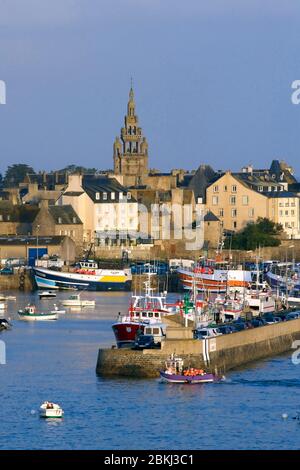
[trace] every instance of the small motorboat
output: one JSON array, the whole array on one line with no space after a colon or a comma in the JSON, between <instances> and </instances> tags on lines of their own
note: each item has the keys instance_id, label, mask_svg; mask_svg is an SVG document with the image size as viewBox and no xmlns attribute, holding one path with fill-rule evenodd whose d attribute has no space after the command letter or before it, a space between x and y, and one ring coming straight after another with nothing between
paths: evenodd
<instances>
[{"instance_id":1,"label":"small motorboat","mask_svg":"<svg viewBox=\"0 0 300 470\"><path fill-rule=\"evenodd\" d=\"M8 330L12 328L11 327L12 325L4 318L0 318L0 331L4 330Z\"/></svg>"},{"instance_id":2,"label":"small motorboat","mask_svg":"<svg viewBox=\"0 0 300 470\"><path fill-rule=\"evenodd\" d=\"M40 417L43 418L62 418L64 414L64 412L62 408L57 404L51 402L45 401L40 407Z\"/></svg>"},{"instance_id":3,"label":"small motorboat","mask_svg":"<svg viewBox=\"0 0 300 470\"><path fill-rule=\"evenodd\" d=\"M43 292L39 292L39 294L38 294L40 298L41 299L54 298L56 297L56 293L52 291L41 291Z\"/></svg>"},{"instance_id":4,"label":"small motorboat","mask_svg":"<svg viewBox=\"0 0 300 470\"><path fill-rule=\"evenodd\" d=\"M183 368L183 359L172 354L166 362L166 367L165 371L160 371L160 376L163 381L170 383L183 383L190 384L209 383L219 381L219 379L213 373L208 373L201 369L189 368Z\"/></svg>"},{"instance_id":5,"label":"small motorboat","mask_svg":"<svg viewBox=\"0 0 300 470\"><path fill-rule=\"evenodd\" d=\"M36 309L35 305L30 305L30 304L23 309L24 310L19 310L18 313L19 317L21 320L30 321L44 321L57 320L58 316L57 312L51 312L47 313L41 312L40 313L36 311Z\"/></svg>"},{"instance_id":6,"label":"small motorboat","mask_svg":"<svg viewBox=\"0 0 300 470\"><path fill-rule=\"evenodd\" d=\"M65 314L67 312L64 310L60 310L56 304L54 304L54 310L51 310L51 313L61 314Z\"/></svg>"},{"instance_id":7,"label":"small motorboat","mask_svg":"<svg viewBox=\"0 0 300 470\"><path fill-rule=\"evenodd\" d=\"M80 294L73 294L67 299L61 301L61 303L63 306L74 307L91 307L95 306L95 300L81 300Z\"/></svg>"}]
</instances>

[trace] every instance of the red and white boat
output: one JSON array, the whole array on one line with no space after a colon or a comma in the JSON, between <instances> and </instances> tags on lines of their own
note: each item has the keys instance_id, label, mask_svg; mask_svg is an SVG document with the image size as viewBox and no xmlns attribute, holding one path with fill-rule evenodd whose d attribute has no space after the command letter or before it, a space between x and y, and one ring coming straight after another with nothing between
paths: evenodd
<instances>
[{"instance_id":1,"label":"red and white boat","mask_svg":"<svg viewBox=\"0 0 300 470\"><path fill-rule=\"evenodd\" d=\"M252 272L240 269L221 269L215 261L209 259L205 265L200 264L191 268L178 268L177 271L181 282L186 289L191 289L195 282L198 291L212 292L217 293L224 293L229 290L242 290L250 285L252 281Z\"/></svg>"},{"instance_id":2,"label":"red and white boat","mask_svg":"<svg viewBox=\"0 0 300 470\"><path fill-rule=\"evenodd\" d=\"M117 322L112 325L113 332L114 332L118 348L128 348L133 346L138 335L144 333L144 328L150 324L163 324L163 316L174 314L180 310L179 304L167 304L166 299L166 292L160 295L153 293L153 290L150 286L150 273L149 276L149 280L145 283L146 289L146 293L143 295L132 295L132 301L129 308L128 315L121 316L120 314Z\"/></svg>"}]
</instances>

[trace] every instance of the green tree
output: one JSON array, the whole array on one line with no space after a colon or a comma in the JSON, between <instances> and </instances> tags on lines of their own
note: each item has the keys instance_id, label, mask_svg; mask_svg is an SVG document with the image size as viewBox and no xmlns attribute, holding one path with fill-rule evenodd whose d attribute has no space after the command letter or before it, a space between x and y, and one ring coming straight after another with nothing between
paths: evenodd
<instances>
[{"instance_id":1,"label":"green tree","mask_svg":"<svg viewBox=\"0 0 300 470\"><path fill-rule=\"evenodd\" d=\"M25 177L28 173L35 174L35 173L34 169L30 166L25 164L13 164L7 168L4 179L4 184L6 187L11 186L16 186L20 183L23 182Z\"/></svg>"},{"instance_id":2,"label":"green tree","mask_svg":"<svg viewBox=\"0 0 300 470\"><path fill-rule=\"evenodd\" d=\"M282 231L282 226L273 222L266 218L259 218L256 223L251 222L247 224L245 228L238 232L233 234L226 239L225 244L225 248L230 249L228 248L239 250L254 250L260 246L262 247L271 246L279 246L281 243L279 236Z\"/></svg>"},{"instance_id":3,"label":"green tree","mask_svg":"<svg viewBox=\"0 0 300 470\"><path fill-rule=\"evenodd\" d=\"M85 174L90 173L88 174L93 174L97 172L97 169L93 168L88 168L81 166L79 166L72 164L58 171L61 172L68 172L69 174L80 173L78 172Z\"/></svg>"}]
</instances>

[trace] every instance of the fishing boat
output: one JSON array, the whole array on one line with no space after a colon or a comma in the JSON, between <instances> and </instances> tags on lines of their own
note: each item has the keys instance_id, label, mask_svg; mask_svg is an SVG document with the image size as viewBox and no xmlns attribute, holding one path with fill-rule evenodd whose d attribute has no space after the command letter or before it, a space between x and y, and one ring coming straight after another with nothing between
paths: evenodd
<instances>
[{"instance_id":1,"label":"fishing boat","mask_svg":"<svg viewBox=\"0 0 300 470\"><path fill-rule=\"evenodd\" d=\"M97 262L81 262L78 268L71 272L62 272L36 267L32 267L37 287L41 289L56 289L100 291L127 291L131 289L132 276L130 269L117 270L109 269L99 269Z\"/></svg>"},{"instance_id":2,"label":"fishing boat","mask_svg":"<svg viewBox=\"0 0 300 470\"><path fill-rule=\"evenodd\" d=\"M208 373L201 369L191 368L184 368L184 362L182 358L172 354L166 362L166 367L164 371L160 371L160 376L163 381L170 383L190 384L209 383L215 382L219 380L214 374Z\"/></svg>"},{"instance_id":3,"label":"fishing boat","mask_svg":"<svg viewBox=\"0 0 300 470\"><path fill-rule=\"evenodd\" d=\"M286 292L285 294L282 294L281 299L284 304L288 307L299 307L300 305L300 290L296 289L294 289L294 290Z\"/></svg>"},{"instance_id":4,"label":"fishing boat","mask_svg":"<svg viewBox=\"0 0 300 470\"><path fill-rule=\"evenodd\" d=\"M192 289L193 283L196 283L197 290L201 292L224 293L230 290L242 290L247 287L252 281L252 272L247 270L239 269L223 269L213 260L208 260L204 263L200 263L192 267L178 268L177 271L180 280L184 288L188 289Z\"/></svg>"},{"instance_id":5,"label":"fishing boat","mask_svg":"<svg viewBox=\"0 0 300 470\"><path fill-rule=\"evenodd\" d=\"M30 304L23 309L24 310L19 310L18 313L19 317L21 320L30 321L44 321L57 320L58 316L57 312L51 312L47 313L41 312L37 312L36 307L35 305L30 305Z\"/></svg>"},{"instance_id":6,"label":"fishing boat","mask_svg":"<svg viewBox=\"0 0 300 470\"><path fill-rule=\"evenodd\" d=\"M40 406L40 417L43 418L62 418L64 414L63 410L58 404L46 401Z\"/></svg>"},{"instance_id":7,"label":"fishing boat","mask_svg":"<svg viewBox=\"0 0 300 470\"><path fill-rule=\"evenodd\" d=\"M49 291L41 291L43 292L39 292L39 295L38 293L40 299L49 298L55 298L57 294L55 292Z\"/></svg>"},{"instance_id":8,"label":"fishing boat","mask_svg":"<svg viewBox=\"0 0 300 470\"><path fill-rule=\"evenodd\" d=\"M67 299L61 301L61 303L63 306L72 307L94 307L95 305L95 300L82 300L80 294L73 294Z\"/></svg>"},{"instance_id":9,"label":"fishing boat","mask_svg":"<svg viewBox=\"0 0 300 470\"><path fill-rule=\"evenodd\" d=\"M179 306L176 304L168 304L166 300L167 293L163 292L162 294L154 293L154 289L151 286L151 277L154 273L148 273L148 280L144 283L145 287L145 293L140 295L132 295L131 302L128 310L128 314L124 315L119 314L116 322L112 326L118 348L128 348L133 346L139 334L143 334L146 326L154 324L162 324L164 316L173 314L179 311Z\"/></svg>"}]
</instances>

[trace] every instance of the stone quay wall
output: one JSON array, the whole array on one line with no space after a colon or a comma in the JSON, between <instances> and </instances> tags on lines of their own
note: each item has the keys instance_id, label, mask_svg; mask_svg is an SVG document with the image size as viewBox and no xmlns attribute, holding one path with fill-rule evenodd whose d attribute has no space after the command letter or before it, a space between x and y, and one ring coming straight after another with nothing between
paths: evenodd
<instances>
[{"instance_id":1,"label":"stone quay wall","mask_svg":"<svg viewBox=\"0 0 300 470\"><path fill-rule=\"evenodd\" d=\"M174 339L174 331L172 331L173 339L166 339L160 350L145 350L99 349L96 371L99 375L108 376L149 377L158 377L160 369L164 368L166 359L174 352L183 358L186 366L201 368L220 374L239 366L261 359L280 354L289 351L293 351L292 346L293 340L300 340L300 319L274 324L205 340L184 339L182 328L178 328L178 337Z\"/></svg>"}]
</instances>

